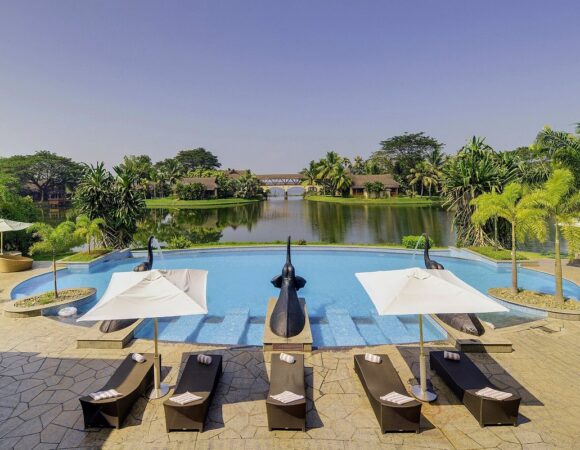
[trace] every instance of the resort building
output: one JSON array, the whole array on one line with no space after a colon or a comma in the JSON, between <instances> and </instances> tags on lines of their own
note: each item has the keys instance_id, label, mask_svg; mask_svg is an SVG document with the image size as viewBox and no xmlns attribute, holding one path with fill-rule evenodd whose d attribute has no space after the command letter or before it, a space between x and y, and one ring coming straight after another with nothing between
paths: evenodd
<instances>
[{"instance_id":1,"label":"resort building","mask_svg":"<svg viewBox=\"0 0 580 450\"><path fill-rule=\"evenodd\" d=\"M352 182L350 189L350 195L354 197L374 198L393 197L398 195L399 184L394 179L392 175L388 174L380 174L376 175L351 175Z\"/></svg>"},{"instance_id":2,"label":"resort building","mask_svg":"<svg viewBox=\"0 0 580 450\"><path fill-rule=\"evenodd\" d=\"M204 198L212 198L217 196L217 184L214 177L189 177L181 179L181 184L202 184L205 188L205 193Z\"/></svg>"}]
</instances>

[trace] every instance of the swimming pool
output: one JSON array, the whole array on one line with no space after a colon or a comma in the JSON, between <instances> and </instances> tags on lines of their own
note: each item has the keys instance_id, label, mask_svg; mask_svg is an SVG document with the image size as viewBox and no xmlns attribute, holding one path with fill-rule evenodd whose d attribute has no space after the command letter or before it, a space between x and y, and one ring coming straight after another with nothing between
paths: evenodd
<instances>
[{"instance_id":1,"label":"swimming pool","mask_svg":"<svg viewBox=\"0 0 580 450\"><path fill-rule=\"evenodd\" d=\"M306 299L315 346L363 345L414 342L418 340L418 325L416 316L378 317L370 300L355 276L356 272L399 269L423 265L422 255L371 250L319 249L294 247L292 260L298 274L308 280L305 288L298 293ZM153 267L161 269L186 268L206 269L209 273L207 290L208 316L192 316L160 320L160 339L171 341L247 345L261 345L267 299L278 296L278 291L269 283L272 277L279 274L285 259L285 249L281 248L255 249L186 251L165 254L163 258L157 258ZM436 256L437 261L483 293L490 287L510 286L510 267L497 267L484 263L442 256ZM143 261L141 257L101 264L88 272L67 269L59 272L59 287L95 287L98 299L104 292L113 272L131 271L134 266ZM520 287L553 293L553 278L548 275L520 268L519 273ZM23 282L12 291L12 298L19 298L51 289L52 274L45 274ZM447 335L433 320L427 320L425 328L425 340L443 340ZM505 322L507 317L526 318L526 313L515 312L485 315L485 320ZM580 288L573 283L564 282L565 295L579 298ZM148 338L152 336L152 325L148 324L137 331L137 337Z\"/></svg>"}]
</instances>

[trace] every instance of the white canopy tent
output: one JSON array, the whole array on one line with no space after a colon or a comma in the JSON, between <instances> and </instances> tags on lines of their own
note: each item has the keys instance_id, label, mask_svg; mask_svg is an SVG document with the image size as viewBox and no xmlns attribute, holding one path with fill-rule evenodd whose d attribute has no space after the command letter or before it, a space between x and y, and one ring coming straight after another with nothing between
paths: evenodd
<instances>
[{"instance_id":1,"label":"white canopy tent","mask_svg":"<svg viewBox=\"0 0 580 450\"><path fill-rule=\"evenodd\" d=\"M4 247L3 236L4 232L13 231L18 231L23 230L31 226L33 224L27 223L14 221L0 218L0 255L2 255Z\"/></svg>"},{"instance_id":2,"label":"white canopy tent","mask_svg":"<svg viewBox=\"0 0 580 450\"><path fill-rule=\"evenodd\" d=\"M114 273L107 289L97 304L77 321L87 321L137 319L154 318L155 385L150 398L159 398L166 394L168 387L160 384L160 369L158 347L158 327L157 318L203 314L207 314L207 303L206 296L207 270L183 269L177 270L155 270L143 272L120 272Z\"/></svg>"},{"instance_id":3,"label":"white canopy tent","mask_svg":"<svg viewBox=\"0 0 580 450\"><path fill-rule=\"evenodd\" d=\"M417 268L399 270L357 273L356 276L363 286L371 299L380 315L406 315L419 314L420 354L420 385L413 388L413 394L421 400L432 401L437 397L433 392L427 391L426 370L423 336L423 314L503 312L509 310L489 298L461 280L448 270L429 270Z\"/></svg>"}]
</instances>

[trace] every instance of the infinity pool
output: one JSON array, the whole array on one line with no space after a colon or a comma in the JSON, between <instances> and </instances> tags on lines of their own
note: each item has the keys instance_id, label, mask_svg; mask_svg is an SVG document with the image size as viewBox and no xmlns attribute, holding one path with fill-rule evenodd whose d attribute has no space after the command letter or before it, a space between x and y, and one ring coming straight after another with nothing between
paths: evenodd
<instances>
[{"instance_id":1,"label":"infinity pool","mask_svg":"<svg viewBox=\"0 0 580 450\"><path fill-rule=\"evenodd\" d=\"M371 300L355 277L356 272L399 269L417 266L422 267L422 255L376 251L321 250L317 249L293 248L293 261L297 274L307 279L307 285L298 293L305 298L311 320L315 346L370 345L389 343L415 342L418 338L418 325L416 316L377 317ZM278 291L269 282L272 277L279 274L285 259L285 248L270 249L190 251L166 254L155 260L154 267L160 269L187 268L205 269L209 271L207 288L208 316L192 316L160 320L160 338L169 341L247 345L261 345L264 326L264 317L268 299L278 295ZM465 281L484 293L489 287L510 286L510 270L483 263L447 257L433 257ZM89 272L63 270L58 273L59 287L95 287L98 299L105 290L113 272L131 271L134 266L143 261L142 257L101 264ZM553 278L548 275L520 268L519 273L520 287L553 293ZM51 289L52 275L46 274L23 282L12 291L12 298L16 299ZM502 327L537 317L514 309L508 313L486 314L482 318ZM424 337L428 340L445 339L446 334L433 320L427 320ZM565 295L579 299L580 288L573 283L564 282ZM148 338L152 337L152 327L150 323L137 330L137 337ZM93 305L87 305L81 313Z\"/></svg>"}]
</instances>

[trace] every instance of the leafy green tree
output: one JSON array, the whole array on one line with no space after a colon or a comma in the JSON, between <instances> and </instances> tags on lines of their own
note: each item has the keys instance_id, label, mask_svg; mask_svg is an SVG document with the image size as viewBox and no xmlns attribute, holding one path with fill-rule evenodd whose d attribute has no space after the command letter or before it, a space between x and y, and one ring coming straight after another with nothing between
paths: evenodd
<instances>
[{"instance_id":1,"label":"leafy green tree","mask_svg":"<svg viewBox=\"0 0 580 450\"><path fill-rule=\"evenodd\" d=\"M346 168L341 165L337 165L333 171L330 175L330 179L332 183L334 190L341 193L343 195L347 193L352 183L352 180Z\"/></svg>"},{"instance_id":2,"label":"leafy green tree","mask_svg":"<svg viewBox=\"0 0 580 450\"><path fill-rule=\"evenodd\" d=\"M115 176L111 175L104 167L103 163L99 163L95 166L87 166L84 175L75 193L74 200L79 213L87 215L92 220L101 218L105 220L103 241L107 247L122 248L130 244L137 227L137 223L145 214L144 192L135 188L136 176L131 170L123 170L117 166Z\"/></svg>"},{"instance_id":3,"label":"leafy green tree","mask_svg":"<svg viewBox=\"0 0 580 450\"><path fill-rule=\"evenodd\" d=\"M176 191L179 199L184 200L202 200L205 196L205 186L200 183L196 183L184 184L178 183Z\"/></svg>"},{"instance_id":4,"label":"leafy green tree","mask_svg":"<svg viewBox=\"0 0 580 450\"><path fill-rule=\"evenodd\" d=\"M580 212L580 193L576 190L574 176L570 170L566 169L556 169L551 176L545 183L543 187L534 191L530 195L533 203L544 212L547 220L554 228L555 232L554 240L555 250L555 297L557 301L564 302L561 258L561 233L563 227L570 226L575 222Z\"/></svg>"},{"instance_id":5,"label":"leafy green tree","mask_svg":"<svg viewBox=\"0 0 580 450\"><path fill-rule=\"evenodd\" d=\"M318 170L317 163L313 160L311 160L308 167L304 169L299 173L305 177L301 184L304 186L312 186L317 184L318 178L317 179Z\"/></svg>"},{"instance_id":6,"label":"leafy green tree","mask_svg":"<svg viewBox=\"0 0 580 450\"><path fill-rule=\"evenodd\" d=\"M86 215L82 214L76 218L75 229L75 234L81 239L85 240L88 247L88 253L91 254L91 245L94 241L94 248L97 242L101 242L104 235L103 229L106 224L105 220L101 218L91 219Z\"/></svg>"},{"instance_id":7,"label":"leafy green tree","mask_svg":"<svg viewBox=\"0 0 580 450\"><path fill-rule=\"evenodd\" d=\"M48 151L40 151L32 155L16 156L0 159L0 172L4 173L18 179L21 187L20 189L22 194L31 195L38 193L40 202L48 200L50 194L57 190L70 190L74 188L78 182L82 173L82 166L68 158L57 155Z\"/></svg>"},{"instance_id":8,"label":"leafy green tree","mask_svg":"<svg viewBox=\"0 0 580 450\"><path fill-rule=\"evenodd\" d=\"M58 298L56 262L56 254L67 252L73 247L79 244L79 240L75 233L75 224L69 221L61 222L58 226L53 227L45 223L35 223L28 229L38 241L33 244L29 250L29 254L42 253L48 253L52 255L53 280L54 288L54 297Z\"/></svg>"},{"instance_id":9,"label":"leafy green tree","mask_svg":"<svg viewBox=\"0 0 580 450\"><path fill-rule=\"evenodd\" d=\"M132 171L135 175L137 179L142 180L142 179L149 180L152 172L153 166L151 159L148 155L127 155L129 156L124 156L123 161L119 167L123 170L128 171Z\"/></svg>"},{"instance_id":10,"label":"leafy green tree","mask_svg":"<svg viewBox=\"0 0 580 450\"><path fill-rule=\"evenodd\" d=\"M256 199L263 198L264 192L262 187L258 178L253 175L249 171L238 179L238 188L234 195L234 196L238 198L249 199Z\"/></svg>"},{"instance_id":11,"label":"leafy green tree","mask_svg":"<svg viewBox=\"0 0 580 450\"><path fill-rule=\"evenodd\" d=\"M216 176L217 194L218 198L229 198L233 197L238 188L238 184L237 180L229 176L222 172L221 172Z\"/></svg>"},{"instance_id":12,"label":"leafy green tree","mask_svg":"<svg viewBox=\"0 0 580 450\"><path fill-rule=\"evenodd\" d=\"M156 164L155 167L159 172L162 176L165 181L170 187L174 192L176 187L176 186L184 176L186 171L184 167L178 160L169 158Z\"/></svg>"},{"instance_id":13,"label":"leafy green tree","mask_svg":"<svg viewBox=\"0 0 580 450\"><path fill-rule=\"evenodd\" d=\"M482 226L495 217L501 217L511 224L512 290L513 294L518 292L517 264L517 243L524 240L526 236L531 235L542 241L546 239L547 229L544 220L545 212L535 206L530 196L525 194L521 185L517 183L508 184L501 194L495 192L482 194L470 202L476 208L471 217L473 223L477 226Z\"/></svg>"},{"instance_id":14,"label":"leafy green tree","mask_svg":"<svg viewBox=\"0 0 580 450\"><path fill-rule=\"evenodd\" d=\"M549 127L545 127L538 135L535 143L538 153L544 153L549 158L556 167L569 169L575 178L575 185L577 189L580 188L580 137L573 134L562 131L557 131L553 130Z\"/></svg>"},{"instance_id":15,"label":"leafy green tree","mask_svg":"<svg viewBox=\"0 0 580 450\"><path fill-rule=\"evenodd\" d=\"M416 168L419 163L423 161L431 154L435 151L442 149L443 144L434 138L426 135L422 132L417 133L404 133L403 135L395 136L380 142L381 149L373 153L370 157L381 167L381 171L391 173L398 182L408 187L408 179L411 169Z\"/></svg>"},{"instance_id":16,"label":"leafy green tree","mask_svg":"<svg viewBox=\"0 0 580 450\"><path fill-rule=\"evenodd\" d=\"M0 218L23 222L34 222L38 220L40 212L30 197L23 197L18 194L18 182L14 178L0 172ZM5 248L9 250L22 250L25 254L32 243L32 236L24 230L5 234L4 241Z\"/></svg>"},{"instance_id":17,"label":"leafy green tree","mask_svg":"<svg viewBox=\"0 0 580 450\"><path fill-rule=\"evenodd\" d=\"M183 150L178 153L175 160L179 161L186 170L205 169L215 169L221 167L221 165L217 157L209 151L201 147L195 149L187 150Z\"/></svg>"},{"instance_id":18,"label":"leafy green tree","mask_svg":"<svg viewBox=\"0 0 580 450\"><path fill-rule=\"evenodd\" d=\"M351 169L351 173L354 175L360 175L365 174L365 159L360 156L355 156Z\"/></svg>"}]
</instances>

